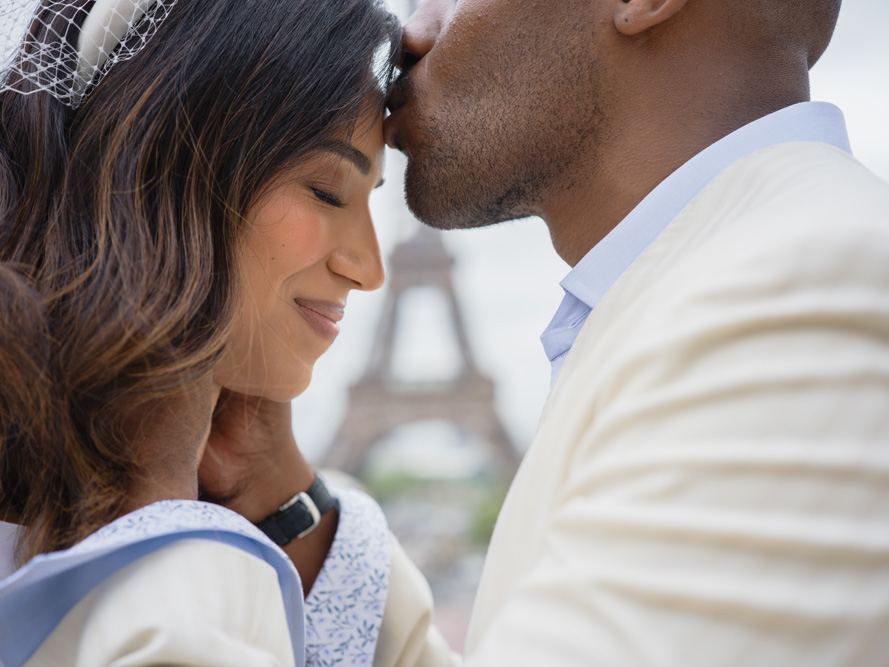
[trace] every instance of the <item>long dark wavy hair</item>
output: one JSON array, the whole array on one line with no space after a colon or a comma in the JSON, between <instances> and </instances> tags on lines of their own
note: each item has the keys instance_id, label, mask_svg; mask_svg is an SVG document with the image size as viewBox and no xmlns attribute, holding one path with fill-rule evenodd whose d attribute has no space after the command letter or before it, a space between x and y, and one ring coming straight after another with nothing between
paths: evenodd
<instances>
[{"instance_id":1,"label":"long dark wavy hair","mask_svg":"<svg viewBox=\"0 0 889 667\"><path fill-rule=\"evenodd\" d=\"M238 304L237 251L247 213L278 174L351 129L376 104L382 109L381 79L389 81L399 42L398 23L377 0L179 0L145 48L130 60L116 64L75 111L45 93L0 93L0 518L24 525L18 559L68 547L126 511L127 495L140 470L134 423L206 379L223 351ZM64 12L57 20L83 21L91 1L44 2L44 12ZM50 13L34 20L32 33L39 38ZM73 55L71 29L63 50Z\"/></svg>"}]
</instances>

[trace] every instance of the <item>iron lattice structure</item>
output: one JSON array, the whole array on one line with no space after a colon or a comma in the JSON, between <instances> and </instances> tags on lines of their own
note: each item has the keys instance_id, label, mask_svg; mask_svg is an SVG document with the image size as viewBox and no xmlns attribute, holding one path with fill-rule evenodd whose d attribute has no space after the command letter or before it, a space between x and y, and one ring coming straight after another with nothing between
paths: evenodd
<instances>
[{"instance_id":1,"label":"iron lattice structure","mask_svg":"<svg viewBox=\"0 0 889 667\"><path fill-rule=\"evenodd\" d=\"M473 357L453 285L452 272L454 260L443 244L440 232L422 225L412 237L396 246L389 259L388 291L368 365L362 378L350 387L347 411L339 430L321 465L360 476L375 443L399 427L411 423L432 420L447 421L466 433L477 436L487 446L496 471L506 480L511 479L517 469L520 458L498 415L494 401L494 382L479 370ZM459 368L453 379L438 381L408 381L397 378L392 369L396 328L406 291L418 287L432 287L444 295L452 330L456 336Z\"/></svg>"}]
</instances>

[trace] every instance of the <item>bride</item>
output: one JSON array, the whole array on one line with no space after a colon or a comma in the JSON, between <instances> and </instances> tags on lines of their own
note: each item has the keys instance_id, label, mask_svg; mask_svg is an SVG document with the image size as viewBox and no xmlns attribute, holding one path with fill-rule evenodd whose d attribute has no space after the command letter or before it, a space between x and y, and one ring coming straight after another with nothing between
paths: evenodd
<instances>
[{"instance_id":1,"label":"bride","mask_svg":"<svg viewBox=\"0 0 889 667\"><path fill-rule=\"evenodd\" d=\"M397 22L376 0L43 0L32 15L27 34L0 82L0 519L17 524L15 571L0 582L0 663L7 665L241 665L371 664L387 594L391 545L379 508L361 493L327 490L291 440L283 447L270 436L289 430L289 400L307 387L314 362L334 342L350 290L377 289L385 277L367 202L383 170L382 113L399 39ZM12 12L35 2L4 3Z\"/></svg>"}]
</instances>

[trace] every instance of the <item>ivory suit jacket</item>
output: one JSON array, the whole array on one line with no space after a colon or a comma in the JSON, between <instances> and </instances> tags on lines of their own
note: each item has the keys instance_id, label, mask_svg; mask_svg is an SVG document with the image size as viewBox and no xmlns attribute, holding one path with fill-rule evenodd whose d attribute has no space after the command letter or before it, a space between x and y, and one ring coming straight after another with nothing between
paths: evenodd
<instances>
[{"instance_id":1,"label":"ivory suit jacket","mask_svg":"<svg viewBox=\"0 0 889 667\"><path fill-rule=\"evenodd\" d=\"M547 400L538 431L509 492L494 533L473 614L464 661L467 666L583 667L636 665L693 666L889 665L889 187L843 151L818 143L786 143L755 152L727 168L698 195L623 274L594 309L567 358ZM398 645L402 664L447 664L450 657L431 651L422 638L430 617L403 582L408 568L396 558L378 654Z\"/></svg>"}]
</instances>

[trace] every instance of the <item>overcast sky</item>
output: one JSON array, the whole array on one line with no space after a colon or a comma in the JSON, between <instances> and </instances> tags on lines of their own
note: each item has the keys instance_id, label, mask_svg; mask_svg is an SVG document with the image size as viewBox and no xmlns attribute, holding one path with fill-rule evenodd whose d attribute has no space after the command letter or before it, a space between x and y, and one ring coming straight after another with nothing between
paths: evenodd
<instances>
[{"instance_id":1,"label":"overcast sky","mask_svg":"<svg viewBox=\"0 0 889 667\"><path fill-rule=\"evenodd\" d=\"M558 283L569 269L553 252L543 222L532 218L487 229L446 233L445 241L457 257L456 281L478 363L498 384L498 406L508 429L521 447L529 445L549 384L549 368L538 339L563 295ZM884 32L889 23L889 4L884 0L845 0L834 41L812 73L812 99L837 103L846 114L852 146L858 159L889 181L889 41ZM295 401L294 424L298 439L310 456L316 455L328 442L343 414L346 386L362 373L384 292L352 295L340 337L329 353L318 362L312 387ZM421 308L400 337L403 366L416 369L426 364L432 371L446 362L452 348L449 338L436 331L439 318ZM402 156L389 152L385 189L375 195L374 208L384 254L410 229L401 196Z\"/></svg>"}]
</instances>

